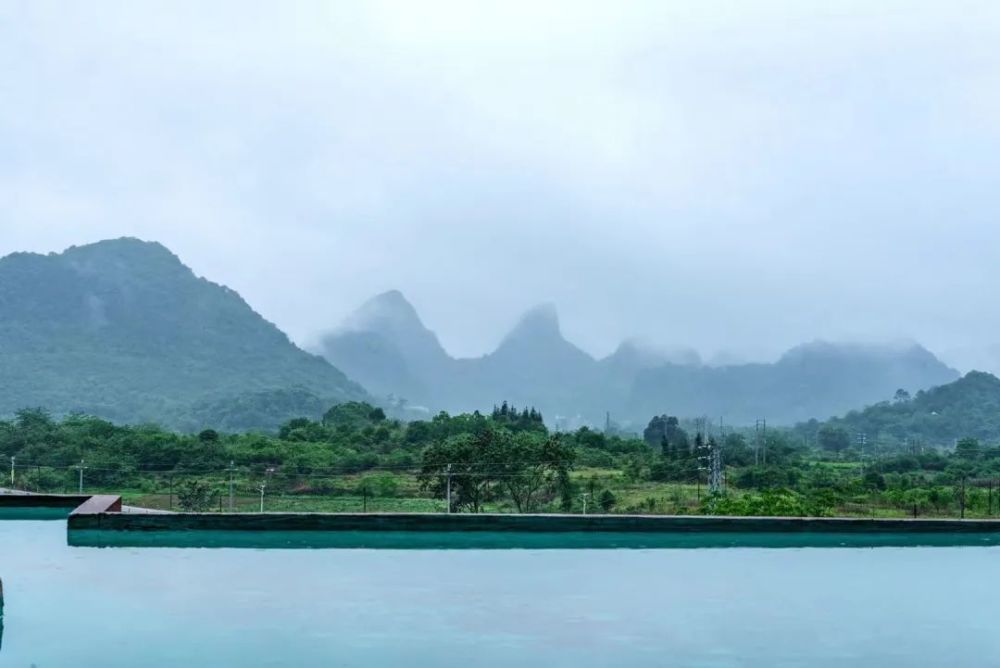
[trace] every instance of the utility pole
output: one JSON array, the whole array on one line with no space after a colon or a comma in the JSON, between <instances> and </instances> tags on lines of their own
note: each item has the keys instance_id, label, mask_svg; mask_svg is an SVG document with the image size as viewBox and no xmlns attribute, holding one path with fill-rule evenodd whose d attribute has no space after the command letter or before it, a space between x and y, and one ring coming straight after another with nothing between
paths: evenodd
<instances>
[{"instance_id":1,"label":"utility pole","mask_svg":"<svg viewBox=\"0 0 1000 668\"><path fill-rule=\"evenodd\" d=\"M264 513L264 495L266 487L266 479L259 484L260 498L260 513Z\"/></svg>"},{"instance_id":2,"label":"utility pole","mask_svg":"<svg viewBox=\"0 0 1000 668\"><path fill-rule=\"evenodd\" d=\"M450 514L452 511L452 496L451 492L452 486L452 465L448 463L446 470L446 500L447 506L446 513Z\"/></svg>"},{"instance_id":3,"label":"utility pole","mask_svg":"<svg viewBox=\"0 0 1000 668\"><path fill-rule=\"evenodd\" d=\"M79 478L79 484L78 488L81 495L83 494L83 477L85 466L82 458L78 466Z\"/></svg>"},{"instance_id":4,"label":"utility pole","mask_svg":"<svg viewBox=\"0 0 1000 668\"><path fill-rule=\"evenodd\" d=\"M760 436L759 432L760 422L758 418L755 423L754 446L754 465L757 466L759 465L759 456Z\"/></svg>"},{"instance_id":5,"label":"utility pole","mask_svg":"<svg viewBox=\"0 0 1000 668\"><path fill-rule=\"evenodd\" d=\"M766 431L767 429L766 418L763 418L761 422L762 422L762 464L766 466L767 464L767 436Z\"/></svg>"},{"instance_id":6,"label":"utility pole","mask_svg":"<svg viewBox=\"0 0 1000 668\"><path fill-rule=\"evenodd\" d=\"M964 475L962 476L961 487L960 510L960 515L961 519L965 519L966 493L966 476Z\"/></svg>"},{"instance_id":7,"label":"utility pole","mask_svg":"<svg viewBox=\"0 0 1000 668\"><path fill-rule=\"evenodd\" d=\"M856 439L860 449L861 474L864 475L864 455L865 447L867 443L867 434L863 432L858 434Z\"/></svg>"},{"instance_id":8,"label":"utility pole","mask_svg":"<svg viewBox=\"0 0 1000 668\"><path fill-rule=\"evenodd\" d=\"M229 500L228 509L231 514L234 510L234 479L235 465L233 460L231 460L229 468Z\"/></svg>"},{"instance_id":9,"label":"utility pole","mask_svg":"<svg viewBox=\"0 0 1000 668\"><path fill-rule=\"evenodd\" d=\"M10 476L11 484L11 488L14 489L15 487L15 461L16 457L11 455L10 459L11 465L11 472Z\"/></svg>"},{"instance_id":10,"label":"utility pole","mask_svg":"<svg viewBox=\"0 0 1000 668\"><path fill-rule=\"evenodd\" d=\"M591 495L587 493L582 493L581 496L583 504L583 514L586 515L587 513L587 505L588 497Z\"/></svg>"}]
</instances>

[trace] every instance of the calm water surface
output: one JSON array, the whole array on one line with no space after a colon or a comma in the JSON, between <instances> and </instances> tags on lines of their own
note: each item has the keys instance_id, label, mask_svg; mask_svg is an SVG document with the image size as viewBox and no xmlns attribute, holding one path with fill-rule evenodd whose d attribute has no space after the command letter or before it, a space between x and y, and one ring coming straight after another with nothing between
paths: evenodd
<instances>
[{"instance_id":1,"label":"calm water surface","mask_svg":"<svg viewBox=\"0 0 1000 668\"><path fill-rule=\"evenodd\" d=\"M6 595L0 664L3 668L237 666L442 666L593 667L646 666L763 667L1000 665L1000 635L995 630L1000 600L1000 547L758 548L593 550L585 549L454 550L105 548L68 546L64 521L0 521L0 571Z\"/></svg>"}]
</instances>

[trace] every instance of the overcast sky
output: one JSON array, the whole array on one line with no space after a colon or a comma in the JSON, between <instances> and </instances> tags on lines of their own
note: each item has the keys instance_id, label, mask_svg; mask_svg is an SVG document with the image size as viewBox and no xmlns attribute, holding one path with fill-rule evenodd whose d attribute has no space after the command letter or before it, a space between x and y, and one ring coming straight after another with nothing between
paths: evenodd
<instances>
[{"instance_id":1,"label":"overcast sky","mask_svg":"<svg viewBox=\"0 0 1000 668\"><path fill-rule=\"evenodd\" d=\"M0 254L21 250L47 252L108 237L133 236L164 242L199 274L237 289L258 311L305 345L376 292L399 287L454 354L477 355L492 348L523 311L540 301L557 304L566 336L593 354L607 354L625 336L763 358L804 340L919 340L958 367L1000 367L1000 314L994 289L1000 282L1000 8L997 2L837 1L471 2L53 2L0 0Z\"/></svg>"}]
</instances>

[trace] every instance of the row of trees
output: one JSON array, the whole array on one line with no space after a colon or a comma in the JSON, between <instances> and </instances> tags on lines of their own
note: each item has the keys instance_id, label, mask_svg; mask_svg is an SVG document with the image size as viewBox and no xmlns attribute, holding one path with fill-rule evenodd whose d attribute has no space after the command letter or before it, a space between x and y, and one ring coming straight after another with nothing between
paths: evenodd
<instances>
[{"instance_id":1,"label":"row of trees","mask_svg":"<svg viewBox=\"0 0 1000 668\"><path fill-rule=\"evenodd\" d=\"M627 489L656 488L658 484L692 485L705 480L705 448L718 448L723 458L729 500L704 498L704 512L797 508L804 513L828 514L875 499L894 504L909 503L920 510L953 502L963 483L972 488L1000 476L1000 451L974 439L962 439L952 451L897 452L850 463L842 425L823 426L821 439L811 442L797 430L770 429L766 434L733 430L703 437L696 426L666 415L653 417L640 439L583 428L571 433L550 433L538 411L501 404L486 414L437 415L429 419L406 423L388 418L382 409L358 401L331 407L319 420L290 419L275 434L203 432L185 435L150 425L124 426L77 414L57 421L42 410L22 410L12 420L0 421L0 457L14 459L18 480L31 488L70 488L76 484L77 466L84 460L88 485L114 489L151 489L168 479L182 506L199 507L218 501L219 484L235 469L248 480L267 480L271 491L305 496L347 493L378 496L419 495L451 500L453 510L479 512L487 508L508 507L521 512L573 510L583 497L603 508L663 507L662 499L628 497ZM212 477L214 487L195 484L199 476Z\"/></svg>"}]
</instances>

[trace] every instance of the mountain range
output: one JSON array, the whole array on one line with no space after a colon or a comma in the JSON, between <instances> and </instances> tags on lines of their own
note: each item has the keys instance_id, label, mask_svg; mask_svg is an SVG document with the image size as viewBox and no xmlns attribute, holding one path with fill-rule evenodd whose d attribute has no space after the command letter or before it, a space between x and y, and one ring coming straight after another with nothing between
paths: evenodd
<instances>
[{"instance_id":1,"label":"mountain range","mask_svg":"<svg viewBox=\"0 0 1000 668\"><path fill-rule=\"evenodd\" d=\"M122 422L157 422L179 428L196 429L202 426L238 428L271 428L281 420L342 401L368 398L367 392L324 359L297 348L282 331L255 312L235 291L197 276L163 245L126 238L73 247L59 254L16 253L0 259L0 417L26 407L43 407L57 414L83 412ZM239 409L250 404L259 410Z\"/></svg>"},{"instance_id":2,"label":"mountain range","mask_svg":"<svg viewBox=\"0 0 1000 668\"><path fill-rule=\"evenodd\" d=\"M323 338L316 355L298 348L284 333L253 310L235 291L197 276L163 245L126 238L98 242L50 254L16 253L0 259L0 419L22 408L43 407L58 415L80 412L129 423L154 422L189 431L211 426L222 430L273 429L290 417L319 417L330 404L352 400L380 401L389 408L407 405L406 415L485 410L503 401L540 408L551 424L568 428L583 424L604 425L607 412L620 425L639 432L653 414L721 417L732 423L751 423L759 417L786 424L838 414L892 397L898 387L913 392L950 382L959 375L920 346L868 346L815 343L794 348L773 364L705 365L693 350L664 350L636 341L624 341L613 354L598 360L564 338L554 306L543 305L526 312L493 352L478 358L452 358L401 292L393 291L374 297Z\"/></svg>"},{"instance_id":3,"label":"mountain range","mask_svg":"<svg viewBox=\"0 0 1000 668\"><path fill-rule=\"evenodd\" d=\"M521 318L493 352L478 358L452 358L401 292L393 290L372 298L322 339L317 352L375 394L399 397L430 410L467 411L489 407L501 400L538 407L551 421L567 427L579 423L603 424L608 413L619 423L634 429L658 413L719 418L741 425L763 417L777 424L790 424L816 417L823 418L890 398L898 388L915 391L955 381L960 375L918 344L876 345L809 343L794 348L773 363L708 366L691 350L662 351L635 341L625 341L606 358L596 359L564 338L555 308L547 304L532 309Z\"/></svg>"}]
</instances>

